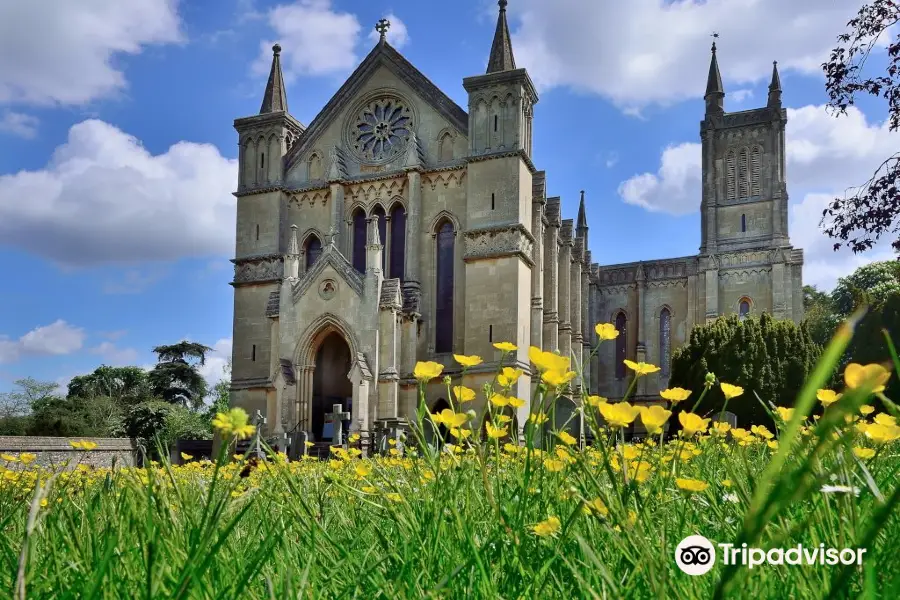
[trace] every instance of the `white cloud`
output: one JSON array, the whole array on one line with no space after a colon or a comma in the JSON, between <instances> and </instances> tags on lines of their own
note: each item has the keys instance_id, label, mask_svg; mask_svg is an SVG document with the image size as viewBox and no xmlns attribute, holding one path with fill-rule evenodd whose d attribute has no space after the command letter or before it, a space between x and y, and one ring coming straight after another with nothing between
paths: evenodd
<instances>
[{"instance_id":1,"label":"white cloud","mask_svg":"<svg viewBox=\"0 0 900 600\"><path fill-rule=\"evenodd\" d=\"M111 341L104 341L97 346L90 349L90 353L101 356L105 364L112 366L126 366L133 365L138 358L139 352L133 348L121 348Z\"/></svg>"},{"instance_id":2,"label":"white cloud","mask_svg":"<svg viewBox=\"0 0 900 600\"><path fill-rule=\"evenodd\" d=\"M229 255L233 250L235 215L233 191L237 175L237 161L224 158L213 145L179 142L160 155L151 155L137 139L102 121L88 120L72 126L66 143L58 147L45 169L0 176L0 245L14 246L68 266L76 266L143 261L164 261L190 256Z\"/></svg>"},{"instance_id":3,"label":"white cloud","mask_svg":"<svg viewBox=\"0 0 900 600\"><path fill-rule=\"evenodd\" d=\"M736 104L741 104L747 100L753 98L754 94L753 89L738 89L727 94L728 98L732 99Z\"/></svg>"},{"instance_id":4,"label":"white cloud","mask_svg":"<svg viewBox=\"0 0 900 600\"><path fill-rule=\"evenodd\" d=\"M846 116L836 117L824 106L811 105L789 110L786 143L788 191L795 201L790 210L790 231L792 244L805 250L804 281L829 289L837 278L868 262L892 258L889 239L884 239L871 251L860 257L845 250L832 252L834 241L824 235L819 226L823 209L831 198L844 195L846 189L865 183L884 159L893 154L900 145L900 133L888 131L888 123L869 123L858 109L850 107ZM701 145L694 142L667 147L662 153L660 169L655 173L640 173L619 184L619 194L625 202L643 207L649 210L679 215L698 211L701 197Z\"/></svg>"},{"instance_id":5,"label":"white cloud","mask_svg":"<svg viewBox=\"0 0 900 600\"><path fill-rule=\"evenodd\" d=\"M213 352L209 353L206 358L205 364L198 369L211 388L213 386L225 377L225 368L231 359L232 353L232 338L224 338L219 340L212 346Z\"/></svg>"},{"instance_id":6,"label":"white cloud","mask_svg":"<svg viewBox=\"0 0 900 600\"><path fill-rule=\"evenodd\" d=\"M387 32L386 37L388 42L397 49L404 47L409 41L408 31L405 23L394 14L391 13L385 17L390 23L390 27ZM380 38L380 34L373 28L368 35L368 39L374 44L378 42Z\"/></svg>"},{"instance_id":7,"label":"white cloud","mask_svg":"<svg viewBox=\"0 0 900 600\"><path fill-rule=\"evenodd\" d=\"M864 0L788 0L721 0L714 2L703 0L633 0L625 3L620 0L519 0L509 12L515 30L513 42L518 65L525 66L540 87L565 86L602 95L624 109L656 104L664 105L704 95L709 62L710 35L714 30L721 35L718 41L720 65L726 87L769 80L773 60L777 59L782 72L791 70L817 74L847 21L854 16Z\"/></svg>"},{"instance_id":8,"label":"white cloud","mask_svg":"<svg viewBox=\"0 0 900 600\"><path fill-rule=\"evenodd\" d=\"M0 132L7 133L26 139L32 139L36 136L39 119L32 115L6 110L0 118Z\"/></svg>"},{"instance_id":9,"label":"white cloud","mask_svg":"<svg viewBox=\"0 0 900 600\"><path fill-rule=\"evenodd\" d=\"M104 294L139 294L146 290L166 275L167 271L165 269L157 268L148 270L132 269L128 269L118 278L105 281L102 290Z\"/></svg>"},{"instance_id":10,"label":"white cloud","mask_svg":"<svg viewBox=\"0 0 900 600\"><path fill-rule=\"evenodd\" d=\"M14 1L0 2L0 102L20 102L42 104L81 104L121 90L126 86L124 74L114 66L115 54L138 54L148 45L174 43L182 40L176 0L31 0L24 2Z\"/></svg>"},{"instance_id":11,"label":"white cloud","mask_svg":"<svg viewBox=\"0 0 900 600\"><path fill-rule=\"evenodd\" d=\"M347 71L356 65L357 59L354 49L359 38L361 26L355 14L333 11L331 0L298 0L293 3L274 7L268 13L268 22L278 39L260 42L260 54L252 69L258 74L268 74L271 65L273 44L277 41L283 48L281 58L284 75L289 80L299 75L321 75Z\"/></svg>"},{"instance_id":12,"label":"white cloud","mask_svg":"<svg viewBox=\"0 0 900 600\"><path fill-rule=\"evenodd\" d=\"M86 335L82 328L73 326L60 319L48 325L38 327L26 333L17 340L12 340L7 336L0 336L0 363L17 361L22 355L67 355L82 348Z\"/></svg>"}]
</instances>

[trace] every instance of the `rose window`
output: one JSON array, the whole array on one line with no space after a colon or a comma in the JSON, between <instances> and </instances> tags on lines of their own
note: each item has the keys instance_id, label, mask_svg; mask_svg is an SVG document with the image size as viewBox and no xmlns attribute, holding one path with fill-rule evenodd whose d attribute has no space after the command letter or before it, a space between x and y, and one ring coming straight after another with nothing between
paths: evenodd
<instances>
[{"instance_id":1,"label":"rose window","mask_svg":"<svg viewBox=\"0 0 900 600\"><path fill-rule=\"evenodd\" d=\"M361 109L351 130L351 141L357 154L365 160L373 162L385 161L395 157L405 148L413 130L413 116L410 108L396 98L380 98L369 103Z\"/></svg>"}]
</instances>

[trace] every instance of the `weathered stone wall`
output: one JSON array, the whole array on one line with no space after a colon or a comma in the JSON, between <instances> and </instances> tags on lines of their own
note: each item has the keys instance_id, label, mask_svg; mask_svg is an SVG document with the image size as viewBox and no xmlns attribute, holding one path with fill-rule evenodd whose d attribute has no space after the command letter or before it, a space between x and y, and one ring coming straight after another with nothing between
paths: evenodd
<instances>
[{"instance_id":1,"label":"weathered stone wall","mask_svg":"<svg viewBox=\"0 0 900 600\"><path fill-rule=\"evenodd\" d=\"M33 464L44 466L59 466L68 462L68 467L73 468L78 464L86 464L98 467L110 467L114 462L118 466L134 466L137 458L137 448L134 440L123 438L79 438L24 436L0 436L0 453L15 455L29 453L38 455ZM73 448L69 443L75 441L89 441L98 445L95 449L88 451ZM15 465L8 464L6 468L15 468Z\"/></svg>"}]
</instances>

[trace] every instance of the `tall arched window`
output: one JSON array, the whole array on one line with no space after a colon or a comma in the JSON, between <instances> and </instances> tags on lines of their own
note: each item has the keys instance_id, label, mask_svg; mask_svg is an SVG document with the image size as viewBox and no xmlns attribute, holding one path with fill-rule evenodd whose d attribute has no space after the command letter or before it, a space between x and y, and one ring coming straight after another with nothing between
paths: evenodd
<instances>
[{"instance_id":1,"label":"tall arched window","mask_svg":"<svg viewBox=\"0 0 900 600\"><path fill-rule=\"evenodd\" d=\"M306 270L309 270L313 266L320 256L322 252L322 244L318 237L312 234L307 241L305 246L306 266Z\"/></svg>"},{"instance_id":2,"label":"tall arched window","mask_svg":"<svg viewBox=\"0 0 900 600\"><path fill-rule=\"evenodd\" d=\"M365 213L359 208L353 215L353 235L352 239L353 243L352 254L353 260L352 262L355 269L361 273L364 273L366 269L366 220Z\"/></svg>"},{"instance_id":3,"label":"tall arched window","mask_svg":"<svg viewBox=\"0 0 900 600\"><path fill-rule=\"evenodd\" d=\"M749 299L745 298L742 298L739 303L739 319L743 320L749 316L751 305Z\"/></svg>"},{"instance_id":4,"label":"tall arched window","mask_svg":"<svg viewBox=\"0 0 900 600\"><path fill-rule=\"evenodd\" d=\"M727 199L732 200L736 199L736 190L737 186L736 175L736 159L734 150L729 150L726 155L726 193Z\"/></svg>"},{"instance_id":5,"label":"tall arched window","mask_svg":"<svg viewBox=\"0 0 900 600\"><path fill-rule=\"evenodd\" d=\"M371 216L378 219L378 228L380 241L383 247L386 247L388 241L387 236L387 223L385 209L378 204L372 212ZM385 272L386 262L386 252L382 252L382 264L381 266L383 274Z\"/></svg>"},{"instance_id":6,"label":"tall arched window","mask_svg":"<svg viewBox=\"0 0 900 600\"><path fill-rule=\"evenodd\" d=\"M454 159L453 150L453 139L450 133L446 133L441 137L439 153L439 161L444 162L450 161Z\"/></svg>"},{"instance_id":7,"label":"tall arched window","mask_svg":"<svg viewBox=\"0 0 900 600\"><path fill-rule=\"evenodd\" d=\"M750 162L750 195L755 196L761 195L760 186L761 160L761 148L758 146L754 146L751 151Z\"/></svg>"},{"instance_id":8,"label":"tall arched window","mask_svg":"<svg viewBox=\"0 0 900 600\"><path fill-rule=\"evenodd\" d=\"M322 161L320 157L317 153L313 153L310 157L308 163L308 178L310 181L314 181L323 179L323 172Z\"/></svg>"},{"instance_id":9,"label":"tall arched window","mask_svg":"<svg viewBox=\"0 0 900 600\"><path fill-rule=\"evenodd\" d=\"M659 355L661 372L664 377L669 375L671 344L671 314L668 308L664 307L660 313L659 345L660 351Z\"/></svg>"},{"instance_id":10,"label":"tall arched window","mask_svg":"<svg viewBox=\"0 0 900 600\"><path fill-rule=\"evenodd\" d=\"M749 175L749 153L747 147L741 149L739 157L738 171L739 195L740 198L746 198L750 196Z\"/></svg>"},{"instance_id":11,"label":"tall arched window","mask_svg":"<svg viewBox=\"0 0 900 600\"><path fill-rule=\"evenodd\" d=\"M436 305L435 324L436 330L435 351L441 353L451 352L453 344L453 305L454 283L454 255L455 235L452 223L447 219L437 226L436 237Z\"/></svg>"},{"instance_id":12,"label":"tall arched window","mask_svg":"<svg viewBox=\"0 0 900 600\"><path fill-rule=\"evenodd\" d=\"M615 326L619 334L616 338L615 345L615 375L617 379L624 379L626 374L626 368L623 361L627 358L626 354L627 340L627 318L624 312L620 312L616 315Z\"/></svg>"},{"instance_id":13,"label":"tall arched window","mask_svg":"<svg viewBox=\"0 0 900 600\"><path fill-rule=\"evenodd\" d=\"M404 208L400 203L396 203L391 211L390 246L389 277L404 280L405 243L406 225L406 214Z\"/></svg>"}]
</instances>

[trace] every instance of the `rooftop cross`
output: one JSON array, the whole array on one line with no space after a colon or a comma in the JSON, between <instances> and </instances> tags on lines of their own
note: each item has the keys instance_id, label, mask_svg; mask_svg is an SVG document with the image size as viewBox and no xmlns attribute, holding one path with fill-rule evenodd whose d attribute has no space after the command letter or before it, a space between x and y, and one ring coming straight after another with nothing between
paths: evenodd
<instances>
[{"instance_id":1,"label":"rooftop cross","mask_svg":"<svg viewBox=\"0 0 900 600\"><path fill-rule=\"evenodd\" d=\"M714 40L712 44L712 52L716 52L716 45L715 38L716 40L719 36L718 32L713 32L710 36L714 38Z\"/></svg>"},{"instance_id":2,"label":"rooftop cross","mask_svg":"<svg viewBox=\"0 0 900 600\"><path fill-rule=\"evenodd\" d=\"M380 40L383 41L385 40L387 32L391 26L390 21L382 17L376 24L375 29L380 35Z\"/></svg>"}]
</instances>

